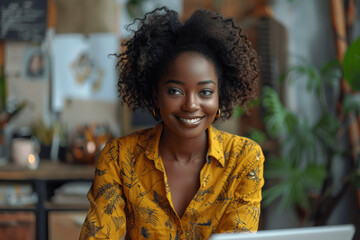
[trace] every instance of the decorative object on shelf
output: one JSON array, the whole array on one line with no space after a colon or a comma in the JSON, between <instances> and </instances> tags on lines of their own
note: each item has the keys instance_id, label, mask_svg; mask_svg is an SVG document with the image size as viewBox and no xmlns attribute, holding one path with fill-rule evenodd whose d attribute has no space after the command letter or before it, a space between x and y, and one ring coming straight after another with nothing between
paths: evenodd
<instances>
[{"instance_id":1,"label":"decorative object on shelf","mask_svg":"<svg viewBox=\"0 0 360 240\"><path fill-rule=\"evenodd\" d=\"M32 170L33 170L37 169L39 165L40 159L38 154L29 154L28 157L28 168Z\"/></svg>"},{"instance_id":2,"label":"decorative object on shelf","mask_svg":"<svg viewBox=\"0 0 360 240\"><path fill-rule=\"evenodd\" d=\"M43 120L40 119L35 123L31 126L32 136L38 141L39 147L39 155L40 159L50 159L55 161L59 159L63 160L65 159L66 145L66 134L65 130L58 121L54 121L51 125L46 125Z\"/></svg>"},{"instance_id":3,"label":"decorative object on shelf","mask_svg":"<svg viewBox=\"0 0 360 240\"><path fill-rule=\"evenodd\" d=\"M38 196L37 195L33 190L31 184L19 184L5 183L1 183L0 186L0 209L1 207L12 206L29 206L34 205L36 204L38 200Z\"/></svg>"},{"instance_id":4,"label":"decorative object on shelf","mask_svg":"<svg viewBox=\"0 0 360 240\"><path fill-rule=\"evenodd\" d=\"M97 155L105 145L107 141L111 139L113 136L108 125L104 124L90 124L88 125L79 126L77 130L77 134L73 140L70 149L67 159L69 162L82 163L86 163L91 164L95 162Z\"/></svg>"},{"instance_id":5,"label":"decorative object on shelf","mask_svg":"<svg viewBox=\"0 0 360 240\"><path fill-rule=\"evenodd\" d=\"M38 168L39 162L39 158L37 149L36 144L33 140L24 138L14 138L12 142L12 150L11 152L12 158L15 164L20 167L27 167L33 170Z\"/></svg>"}]
</instances>

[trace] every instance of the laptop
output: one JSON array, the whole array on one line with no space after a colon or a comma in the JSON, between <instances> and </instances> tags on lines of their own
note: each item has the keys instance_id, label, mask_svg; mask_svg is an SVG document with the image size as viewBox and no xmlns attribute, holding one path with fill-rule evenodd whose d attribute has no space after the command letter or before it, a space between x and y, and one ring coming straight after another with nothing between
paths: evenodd
<instances>
[{"instance_id":1,"label":"laptop","mask_svg":"<svg viewBox=\"0 0 360 240\"><path fill-rule=\"evenodd\" d=\"M355 226L350 224L348 225L341 225L329 226L313 227L299 228L276 230L266 230L251 234L241 233L223 233L213 234L208 240L246 240L244 239L253 240L352 240L355 232Z\"/></svg>"}]
</instances>

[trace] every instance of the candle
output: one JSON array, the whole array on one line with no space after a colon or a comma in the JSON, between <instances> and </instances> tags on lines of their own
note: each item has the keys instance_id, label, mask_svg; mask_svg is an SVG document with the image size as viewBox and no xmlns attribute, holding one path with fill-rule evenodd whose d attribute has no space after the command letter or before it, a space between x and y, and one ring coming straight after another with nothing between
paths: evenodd
<instances>
[{"instance_id":1,"label":"candle","mask_svg":"<svg viewBox=\"0 0 360 240\"><path fill-rule=\"evenodd\" d=\"M31 153L31 154L28 155L28 167L33 170L37 169L39 165L39 157L36 155Z\"/></svg>"},{"instance_id":2,"label":"candle","mask_svg":"<svg viewBox=\"0 0 360 240\"><path fill-rule=\"evenodd\" d=\"M12 158L15 164L20 167L29 167L29 165L36 166L37 162L36 161L36 154L33 141L31 139L19 138L14 138L12 144L12 150L11 155L12 153ZM33 155L32 157L29 155ZM30 161L29 163L29 159L30 157Z\"/></svg>"}]
</instances>

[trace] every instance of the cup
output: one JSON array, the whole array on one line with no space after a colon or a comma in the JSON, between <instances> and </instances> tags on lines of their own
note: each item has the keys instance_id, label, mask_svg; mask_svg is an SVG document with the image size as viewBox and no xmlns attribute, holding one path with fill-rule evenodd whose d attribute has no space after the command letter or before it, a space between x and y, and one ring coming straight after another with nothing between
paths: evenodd
<instances>
[{"instance_id":1,"label":"cup","mask_svg":"<svg viewBox=\"0 0 360 240\"><path fill-rule=\"evenodd\" d=\"M12 158L15 164L16 165L20 167L28 167L32 169L36 169L38 167L39 161L37 154L35 150L35 146L34 142L30 139L20 138L14 138L12 142Z\"/></svg>"}]
</instances>

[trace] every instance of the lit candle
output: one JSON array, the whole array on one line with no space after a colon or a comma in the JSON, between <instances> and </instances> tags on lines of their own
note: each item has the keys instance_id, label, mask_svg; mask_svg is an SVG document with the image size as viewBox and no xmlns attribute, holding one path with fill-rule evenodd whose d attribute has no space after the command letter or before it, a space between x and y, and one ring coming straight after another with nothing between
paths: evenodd
<instances>
[{"instance_id":1,"label":"lit candle","mask_svg":"<svg viewBox=\"0 0 360 240\"><path fill-rule=\"evenodd\" d=\"M28 167L33 170L37 169L39 164L39 160L38 156L37 156L34 154L29 154L28 157Z\"/></svg>"}]
</instances>

